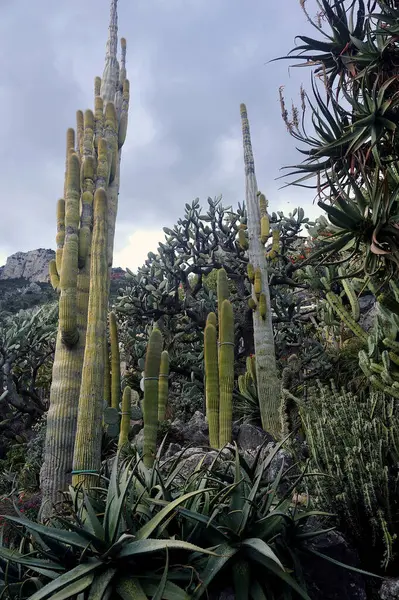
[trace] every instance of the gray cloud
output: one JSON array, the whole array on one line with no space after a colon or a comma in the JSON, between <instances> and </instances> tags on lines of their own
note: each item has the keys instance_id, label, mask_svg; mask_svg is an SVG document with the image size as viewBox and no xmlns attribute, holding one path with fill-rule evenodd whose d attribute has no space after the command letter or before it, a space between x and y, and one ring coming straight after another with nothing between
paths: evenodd
<instances>
[{"instance_id":1,"label":"gray cloud","mask_svg":"<svg viewBox=\"0 0 399 600\"><path fill-rule=\"evenodd\" d=\"M128 40L128 75L131 82L131 104L128 137L123 153L117 248L121 250L134 230L172 225L182 213L184 204L199 196L205 205L207 197L223 194L224 204L237 204L244 196L239 103L246 102L249 113L259 187L267 193L273 209L301 204L314 215L318 212L312 205L312 193L292 188L278 191L279 168L301 160L280 118L278 87L286 82L288 99L296 96L300 81L309 81L309 72L295 69L288 73L288 62L266 63L274 57L286 54L292 45L294 36L309 29L298 2L292 0L270 3L262 0L119 0L119 32ZM102 73L110 0L70 0L66 3L49 0L0 0L0 101L3 141L0 151L3 217L0 221L0 255L42 246L54 247L55 205L63 187L65 130L74 123L76 109L93 106L93 77Z\"/></svg>"}]
</instances>

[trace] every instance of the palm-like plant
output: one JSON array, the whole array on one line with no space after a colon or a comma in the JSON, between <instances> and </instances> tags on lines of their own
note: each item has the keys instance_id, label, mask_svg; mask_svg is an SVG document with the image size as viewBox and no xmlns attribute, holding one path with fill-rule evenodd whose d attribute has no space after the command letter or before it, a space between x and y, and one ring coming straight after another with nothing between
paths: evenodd
<instances>
[{"instance_id":1,"label":"palm-like plant","mask_svg":"<svg viewBox=\"0 0 399 600\"><path fill-rule=\"evenodd\" d=\"M393 0L369 0L366 14L364 0L319 0L323 23L312 23L323 37L322 41L302 36L298 36L304 43L293 51L295 58L306 58L306 64L315 67L314 74L324 79L326 101L313 80L312 88L314 103L302 92L303 117L301 126L296 108L290 121L282 98L283 116L292 135L305 146L300 150L306 157L302 164L291 168L290 175L302 175L291 184L303 185L316 175L317 181L312 187L317 189L320 207L327 211L336 238L353 239L357 254L365 256L364 269L369 275L386 268L388 276L398 272L399 220L398 187L399 139L397 129L399 110L399 87L397 82L399 11ZM316 135L308 135L305 128L305 106L310 105L312 124Z\"/></svg>"}]
</instances>

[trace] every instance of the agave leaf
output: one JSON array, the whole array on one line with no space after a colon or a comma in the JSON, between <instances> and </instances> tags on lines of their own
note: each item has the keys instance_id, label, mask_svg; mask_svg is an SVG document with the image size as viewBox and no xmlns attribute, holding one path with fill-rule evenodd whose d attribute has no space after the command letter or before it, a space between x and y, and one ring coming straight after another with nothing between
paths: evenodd
<instances>
[{"instance_id":1,"label":"agave leaf","mask_svg":"<svg viewBox=\"0 0 399 600\"><path fill-rule=\"evenodd\" d=\"M249 538L241 542L242 546L250 548L252 550L273 561L283 570L285 569L277 556L268 544L262 540L258 538Z\"/></svg>"},{"instance_id":2,"label":"agave leaf","mask_svg":"<svg viewBox=\"0 0 399 600\"><path fill-rule=\"evenodd\" d=\"M29 568L37 567L47 569L51 569L55 571L65 571L64 566L61 565L55 562L36 558L28 555L23 555L7 548L0 547L0 557L8 561L14 562Z\"/></svg>"},{"instance_id":3,"label":"agave leaf","mask_svg":"<svg viewBox=\"0 0 399 600\"><path fill-rule=\"evenodd\" d=\"M162 600L166 585L167 581L168 574L169 568L169 554L167 549L166 552L166 561L164 571L161 580L157 589L155 593L152 598L152 600Z\"/></svg>"},{"instance_id":4,"label":"agave leaf","mask_svg":"<svg viewBox=\"0 0 399 600\"><path fill-rule=\"evenodd\" d=\"M255 579L252 583L250 590L250 592L252 600L273 600L273 596L266 596L261 586L257 580Z\"/></svg>"},{"instance_id":5,"label":"agave leaf","mask_svg":"<svg viewBox=\"0 0 399 600\"><path fill-rule=\"evenodd\" d=\"M95 579L90 589L88 600L103 600L103 596L111 582L117 572L117 569L109 568L99 575Z\"/></svg>"},{"instance_id":6,"label":"agave leaf","mask_svg":"<svg viewBox=\"0 0 399 600\"><path fill-rule=\"evenodd\" d=\"M63 589L56 593L51 595L51 600L68 600L74 597L84 591L90 587L92 583L94 578L94 574L90 573L76 581L67 586ZM43 591L43 588L39 591Z\"/></svg>"},{"instance_id":7,"label":"agave leaf","mask_svg":"<svg viewBox=\"0 0 399 600\"><path fill-rule=\"evenodd\" d=\"M142 540L147 539L153 532L170 513L175 510L178 506L194 496L200 494L202 494L206 491L211 491L209 490L200 490L196 491L190 492L182 496L171 502L147 523L139 530L136 533L136 540Z\"/></svg>"},{"instance_id":8,"label":"agave leaf","mask_svg":"<svg viewBox=\"0 0 399 600\"><path fill-rule=\"evenodd\" d=\"M336 565L348 570L368 576L380 579L385 579L382 576L368 572L346 564L341 562L315 550L307 547L306 552L314 555L324 559Z\"/></svg>"},{"instance_id":9,"label":"agave leaf","mask_svg":"<svg viewBox=\"0 0 399 600\"><path fill-rule=\"evenodd\" d=\"M149 600L142 587L140 581L136 578L122 577L119 578L116 586L116 590L121 598L124 600Z\"/></svg>"},{"instance_id":10,"label":"agave leaf","mask_svg":"<svg viewBox=\"0 0 399 600\"><path fill-rule=\"evenodd\" d=\"M219 572L228 562L232 557L238 553L239 549L226 543L222 545L218 548L219 556L211 557L208 560L204 571L200 572L200 577L201 583L192 596L192 600L198 600L206 591L208 587Z\"/></svg>"},{"instance_id":11,"label":"agave leaf","mask_svg":"<svg viewBox=\"0 0 399 600\"><path fill-rule=\"evenodd\" d=\"M165 600L191 600L191 596L190 596L182 589L171 581L167 581L163 592L162 597ZM142 583L142 587L147 595L152 598L158 588L156 584L152 583L151 581L143 580ZM130 600L130 598L126 600Z\"/></svg>"},{"instance_id":12,"label":"agave leaf","mask_svg":"<svg viewBox=\"0 0 399 600\"><path fill-rule=\"evenodd\" d=\"M44 539L48 538L71 546L83 549L87 548L88 542L86 538L76 533L41 525L27 519L3 515L6 519L16 523L22 525L29 530L40 534Z\"/></svg>"},{"instance_id":13,"label":"agave leaf","mask_svg":"<svg viewBox=\"0 0 399 600\"><path fill-rule=\"evenodd\" d=\"M210 555L214 555L215 553L209 550L207 550L195 545L184 541L174 540L166 540L140 539L126 544L117 555L117 558L125 558L141 554L151 553L171 549L185 550L193 552L197 552Z\"/></svg>"},{"instance_id":14,"label":"agave leaf","mask_svg":"<svg viewBox=\"0 0 399 600\"><path fill-rule=\"evenodd\" d=\"M101 561L95 560L91 560L90 562L79 565L73 569L61 575L31 596L29 600L41 600L54 599L55 594L63 590L68 586L73 584L82 580L86 581L86 577L89 575L94 575L94 571L101 568L102 564ZM70 596L66 596L67 599Z\"/></svg>"},{"instance_id":15,"label":"agave leaf","mask_svg":"<svg viewBox=\"0 0 399 600\"><path fill-rule=\"evenodd\" d=\"M304 600L311 600L307 594L292 577L273 560L269 558L262 553L258 552L250 547L248 547L247 552L248 556L261 565L273 573L293 589L295 590L300 597Z\"/></svg>"}]
</instances>

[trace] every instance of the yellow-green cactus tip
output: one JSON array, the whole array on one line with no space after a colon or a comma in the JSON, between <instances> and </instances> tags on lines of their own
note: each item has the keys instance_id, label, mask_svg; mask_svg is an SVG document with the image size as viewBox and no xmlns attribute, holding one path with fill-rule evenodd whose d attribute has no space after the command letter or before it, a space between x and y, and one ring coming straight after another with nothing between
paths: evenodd
<instances>
[{"instance_id":1,"label":"yellow-green cactus tip","mask_svg":"<svg viewBox=\"0 0 399 600\"><path fill-rule=\"evenodd\" d=\"M216 327L217 323L217 318L215 313L213 312L212 312L208 314L206 323L207 325L210 324Z\"/></svg>"},{"instance_id":2,"label":"yellow-green cactus tip","mask_svg":"<svg viewBox=\"0 0 399 600\"><path fill-rule=\"evenodd\" d=\"M80 174L80 163L79 158L76 153L72 153L69 157L68 166L68 187L72 186L72 187L77 189L79 188Z\"/></svg>"},{"instance_id":3,"label":"yellow-green cactus tip","mask_svg":"<svg viewBox=\"0 0 399 600\"><path fill-rule=\"evenodd\" d=\"M100 138L98 146L98 150L99 154L101 154L105 153L106 156L107 152L107 144L105 139L104 138Z\"/></svg>"},{"instance_id":4,"label":"yellow-green cactus tip","mask_svg":"<svg viewBox=\"0 0 399 600\"><path fill-rule=\"evenodd\" d=\"M130 81L127 79L126 79L123 84L123 91L127 93L131 92L130 91Z\"/></svg>"},{"instance_id":5,"label":"yellow-green cactus tip","mask_svg":"<svg viewBox=\"0 0 399 600\"><path fill-rule=\"evenodd\" d=\"M116 120L116 113L115 106L113 102L108 102L106 106L105 114L107 119L111 119Z\"/></svg>"},{"instance_id":6,"label":"yellow-green cactus tip","mask_svg":"<svg viewBox=\"0 0 399 600\"><path fill-rule=\"evenodd\" d=\"M242 114L246 113L247 109L246 110L246 105L243 103L241 103L240 106L240 110L241 114Z\"/></svg>"},{"instance_id":7,"label":"yellow-green cactus tip","mask_svg":"<svg viewBox=\"0 0 399 600\"><path fill-rule=\"evenodd\" d=\"M94 126L94 115L92 111L93 110L88 109L85 111L84 118L84 124L85 128L93 128Z\"/></svg>"},{"instance_id":8,"label":"yellow-green cactus tip","mask_svg":"<svg viewBox=\"0 0 399 600\"><path fill-rule=\"evenodd\" d=\"M82 110L78 110L76 113L76 116L78 123L83 122L83 112Z\"/></svg>"},{"instance_id":9,"label":"yellow-green cactus tip","mask_svg":"<svg viewBox=\"0 0 399 600\"><path fill-rule=\"evenodd\" d=\"M121 47L124 51L126 48L126 40L123 36L120 41Z\"/></svg>"}]
</instances>

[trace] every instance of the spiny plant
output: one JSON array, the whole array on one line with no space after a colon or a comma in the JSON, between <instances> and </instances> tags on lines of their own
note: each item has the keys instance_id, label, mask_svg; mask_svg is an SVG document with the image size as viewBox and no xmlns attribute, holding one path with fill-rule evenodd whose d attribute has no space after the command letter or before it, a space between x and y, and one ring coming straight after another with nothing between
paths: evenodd
<instances>
[{"instance_id":1,"label":"spiny plant","mask_svg":"<svg viewBox=\"0 0 399 600\"><path fill-rule=\"evenodd\" d=\"M352 536L365 565L374 569L377 561L385 570L390 565L395 568L397 525L399 508L397 498L399 446L398 431L399 423L396 402L378 391L358 397L344 390L337 390L333 382L329 388L321 385L309 394L308 401L299 405L311 459L311 465L318 474L311 478L309 485L314 502L338 516L341 528Z\"/></svg>"},{"instance_id":2,"label":"spiny plant","mask_svg":"<svg viewBox=\"0 0 399 600\"><path fill-rule=\"evenodd\" d=\"M119 188L121 151L126 136L129 100L129 83L125 76L126 42L121 39L122 55L120 65L117 59L117 0L112 0L111 11L110 35L107 46L104 76L95 80L95 111L77 112L76 137L74 130L68 129L67 138L64 198L59 201L57 211L57 247L55 263L50 264L50 273L53 284L60 291L59 310L59 325L54 362L43 467L41 471L41 487L43 499L42 514L43 518L50 514L54 502L61 498L58 490L66 490L73 470L78 478L82 475L79 471L98 471L100 466L101 420L103 406L104 378L107 351L105 325L109 288L107 270L112 264L113 247ZM92 343L86 344L86 333L94 340L98 316L97 351L94 359ZM96 197L97 221L93 222L93 203ZM97 244L92 246L91 231L94 225L93 236L97 236ZM92 386L88 379L94 377Z\"/></svg>"}]
</instances>

